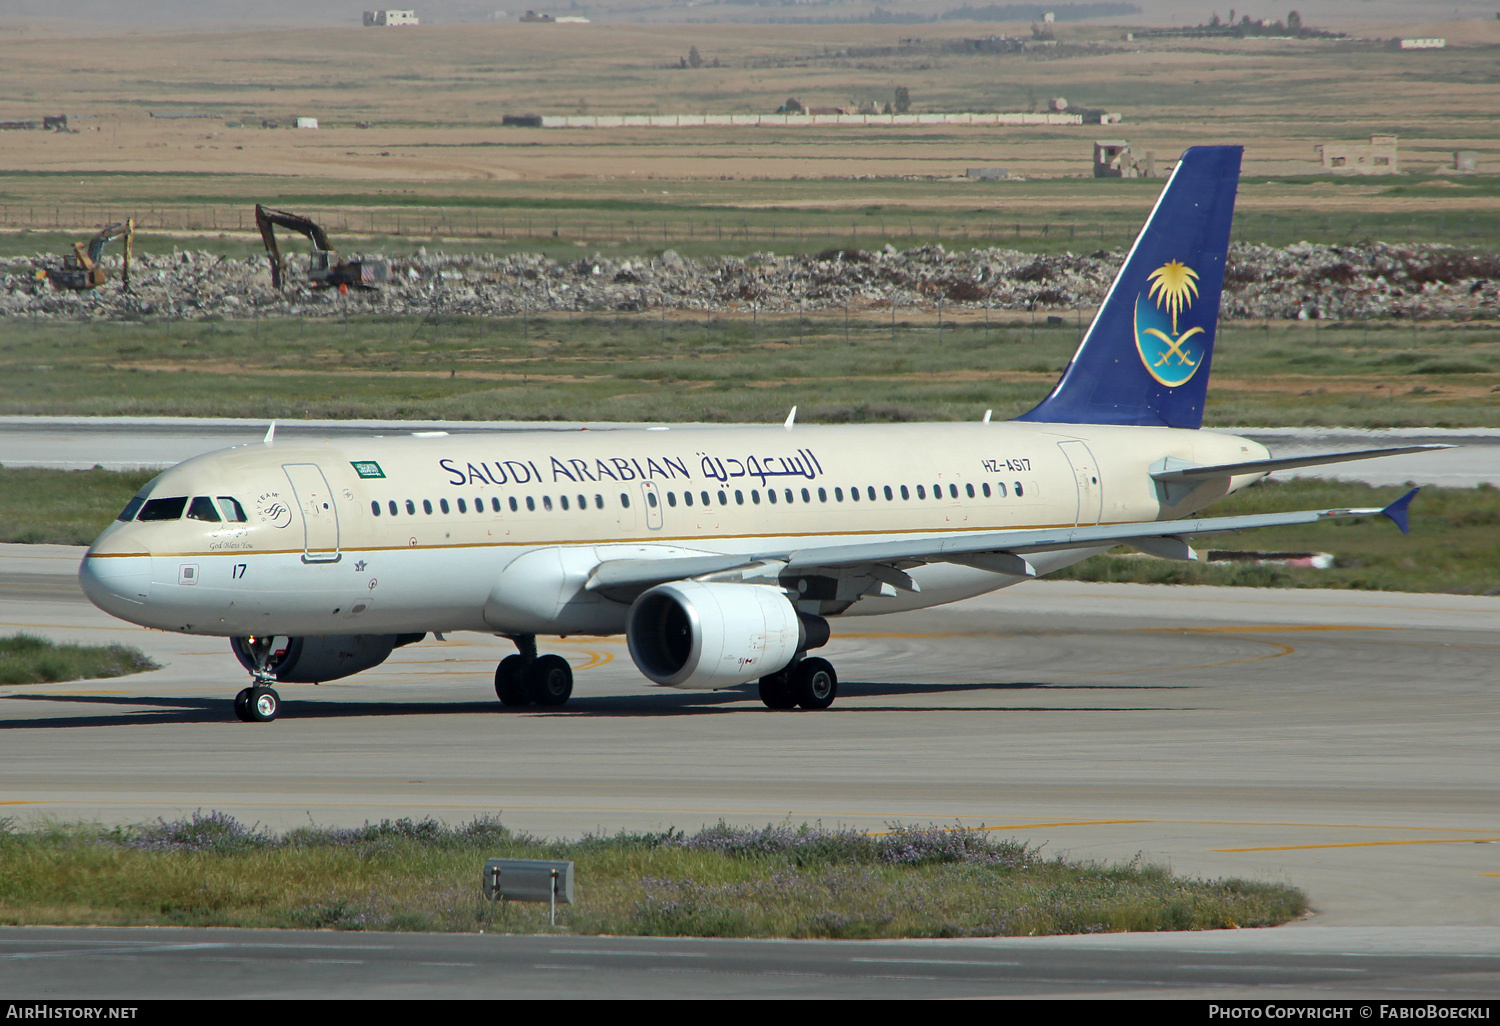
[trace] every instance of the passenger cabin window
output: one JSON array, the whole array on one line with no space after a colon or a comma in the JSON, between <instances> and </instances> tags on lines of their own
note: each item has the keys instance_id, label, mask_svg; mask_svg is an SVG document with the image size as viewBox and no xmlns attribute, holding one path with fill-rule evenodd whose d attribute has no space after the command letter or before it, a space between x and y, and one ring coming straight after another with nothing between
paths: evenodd
<instances>
[{"instance_id":1,"label":"passenger cabin window","mask_svg":"<svg viewBox=\"0 0 1500 1026\"><path fill-rule=\"evenodd\" d=\"M1023 484L1017 480L1014 484L1015 493L1017 497L1022 497L1024 494Z\"/></svg>"},{"instance_id":2,"label":"passenger cabin window","mask_svg":"<svg viewBox=\"0 0 1500 1026\"><path fill-rule=\"evenodd\" d=\"M440 499L439 502L440 509L443 514L448 514L450 511L449 502L445 499Z\"/></svg>"},{"instance_id":3,"label":"passenger cabin window","mask_svg":"<svg viewBox=\"0 0 1500 1026\"><path fill-rule=\"evenodd\" d=\"M422 502L423 509L425 514L430 515L433 513L433 508L430 500L424 499Z\"/></svg>"},{"instance_id":4,"label":"passenger cabin window","mask_svg":"<svg viewBox=\"0 0 1500 1026\"><path fill-rule=\"evenodd\" d=\"M124 509L117 518L119 521L128 522L133 519L145 501L142 497L136 496L129 501Z\"/></svg>"},{"instance_id":5,"label":"passenger cabin window","mask_svg":"<svg viewBox=\"0 0 1500 1026\"><path fill-rule=\"evenodd\" d=\"M381 508L379 502L372 500L371 503L371 507L372 515L379 517L381 514Z\"/></svg>"},{"instance_id":6,"label":"passenger cabin window","mask_svg":"<svg viewBox=\"0 0 1500 1026\"><path fill-rule=\"evenodd\" d=\"M137 519L142 522L153 521L173 521L181 518L188 502L188 497L176 497L152 499L145 502L141 509Z\"/></svg>"},{"instance_id":7,"label":"passenger cabin window","mask_svg":"<svg viewBox=\"0 0 1500 1026\"><path fill-rule=\"evenodd\" d=\"M409 515L414 515L416 511L416 508L413 500L407 499L405 503L406 510Z\"/></svg>"},{"instance_id":8,"label":"passenger cabin window","mask_svg":"<svg viewBox=\"0 0 1500 1026\"><path fill-rule=\"evenodd\" d=\"M460 497L457 501L457 509L459 513L466 513L467 511L466 500Z\"/></svg>"},{"instance_id":9,"label":"passenger cabin window","mask_svg":"<svg viewBox=\"0 0 1500 1026\"><path fill-rule=\"evenodd\" d=\"M508 500L509 508L512 512L518 512L519 508L517 498L511 495Z\"/></svg>"},{"instance_id":10,"label":"passenger cabin window","mask_svg":"<svg viewBox=\"0 0 1500 1026\"><path fill-rule=\"evenodd\" d=\"M397 503L393 500L389 500L387 506L389 514L392 516L398 515L398 508Z\"/></svg>"},{"instance_id":11,"label":"passenger cabin window","mask_svg":"<svg viewBox=\"0 0 1500 1026\"><path fill-rule=\"evenodd\" d=\"M630 504L629 494L625 493L621 493L620 498L622 508L629 508Z\"/></svg>"}]
</instances>

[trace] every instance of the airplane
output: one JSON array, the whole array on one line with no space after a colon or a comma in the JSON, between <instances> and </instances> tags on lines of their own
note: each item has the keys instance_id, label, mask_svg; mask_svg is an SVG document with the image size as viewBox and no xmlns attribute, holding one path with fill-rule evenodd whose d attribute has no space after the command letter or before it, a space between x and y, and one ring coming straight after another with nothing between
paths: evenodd
<instances>
[{"instance_id":1,"label":"airplane","mask_svg":"<svg viewBox=\"0 0 1500 1026\"><path fill-rule=\"evenodd\" d=\"M476 631L509 638L518 648L497 665L493 688L505 706L561 707L573 692L572 670L562 656L537 653L537 636L625 636L634 665L654 684L681 689L723 689L756 682L769 709L825 709L836 700L838 677L831 662L809 653L830 640L830 619L925 608L1020 584L1124 543L1169 559L1197 559L1188 536L1383 514L1405 532L1411 491L1384 509L1326 509L1212 518L1196 511L1279 470L1445 447L1428 445L1280 458L1250 439L1201 430L1242 148L1204 145L1184 152L1060 381L1035 408L1011 421L840 426L772 426L533 431L284 442L273 438L195 457L149 481L89 549L80 566L81 588L98 607L131 623L175 632L226 637L252 682L235 696L234 713L247 722L273 721L281 705L276 685L333 681L378 665L396 648L447 632Z\"/></svg>"}]
</instances>

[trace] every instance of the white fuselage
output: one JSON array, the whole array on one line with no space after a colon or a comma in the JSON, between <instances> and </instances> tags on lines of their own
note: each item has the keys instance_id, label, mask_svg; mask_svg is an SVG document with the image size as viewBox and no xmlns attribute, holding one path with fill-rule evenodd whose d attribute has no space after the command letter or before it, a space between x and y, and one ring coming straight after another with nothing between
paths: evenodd
<instances>
[{"instance_id":1,"label":"white fuselage","mask_svg":"<svg viewBox=\"0 0 1500 1026\"><path fill-rule=\"evenodd\" d=\"M754 553L817 544L897 540L923 534L1172 519L1192 512L1260 477L1254 474L1167 493L1149 474L1166 457L1204 465L1266 458L1264 447L1242 438L1194 430L1007 422L1001 423L528 432L247 445L198 457L164 472L141 497L236 498L245 521L183 518L113 523L91 547L79 572L85 591L100 608L142 626L206 635L337 635L469 630L503 634L611 634L622 632L629 605L583 588L589 572L602 561L716 553ZM828 615L890 612L955 601L1026 579L949 563L931 563L908 571L922 590L852 597L804 595L798 607ZM1028 556L1040 574L1075 562L1100 549L1072 549Z\"/></svg>"}]
</instances>

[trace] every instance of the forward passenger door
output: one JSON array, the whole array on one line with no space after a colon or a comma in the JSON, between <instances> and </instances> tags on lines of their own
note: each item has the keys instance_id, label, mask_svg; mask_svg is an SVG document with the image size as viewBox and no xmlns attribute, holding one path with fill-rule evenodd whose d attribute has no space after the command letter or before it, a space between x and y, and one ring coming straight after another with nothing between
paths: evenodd
<instances>
[{"instance_id":1,"label":"forward passenger door","mask_svg":"<svg viewBox=\"0 0 1500 1026\"><path fill-rule=\"evenodd\" d=\"M302 558L305 563L337 562L341 559L339 523L333 493L318 465L309 463L282 465L292 486L304 524L304 553Z\"/></svg>"}]
</instances>

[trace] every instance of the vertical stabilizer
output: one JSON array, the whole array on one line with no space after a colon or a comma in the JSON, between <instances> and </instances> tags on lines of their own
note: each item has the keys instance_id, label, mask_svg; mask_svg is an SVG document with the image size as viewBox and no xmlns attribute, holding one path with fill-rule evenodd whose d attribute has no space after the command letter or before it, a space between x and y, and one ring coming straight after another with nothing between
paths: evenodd
<instances>
[{"instance_id":1,"label":"vertical stabilizer","mask_svg":"<svg viewBox=\"0 0 1500 1026\"><path fill-rule=\"evenodd\" d=\"M1196 428L1201 426L1243 147L1213 146L1186 150L1153 209L1073 359L1049 397L1018 420L1063 423L1142 425Z\"/></svg>"}]
</instances>

